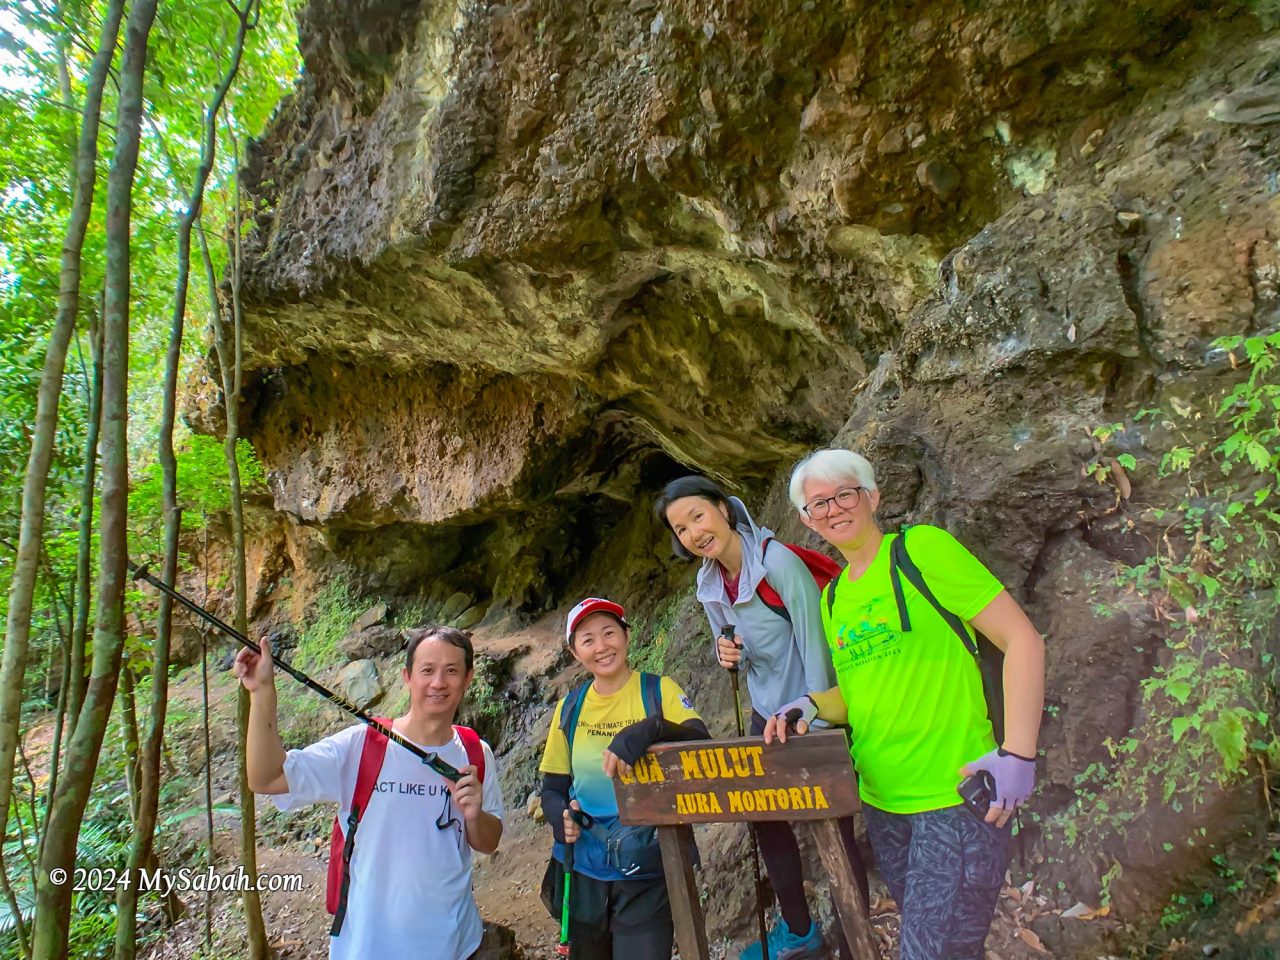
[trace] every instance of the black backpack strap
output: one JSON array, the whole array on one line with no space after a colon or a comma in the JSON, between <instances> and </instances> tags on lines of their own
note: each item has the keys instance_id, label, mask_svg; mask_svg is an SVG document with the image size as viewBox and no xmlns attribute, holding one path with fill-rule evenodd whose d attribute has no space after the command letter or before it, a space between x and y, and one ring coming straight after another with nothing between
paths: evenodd
<instances>
[{"instance_id":1,"label":"black backpack strap","mask_svg":"<svg viewBox=\"0 0 1280 960\"><path fill-rule=\"evenodd\" d=\"M824 591L827 610L828 619L832 619L834 615L834 607L838 585L843 576L843 570L829 581Z\"/></svg>"},{"instance_id":2,"label":"black backpack strap","mask_svg":"<svg viewBox=\"0 0 1280 960\"><path fill-rule=\"evenodd\" d=\"M348 904L351 879L351 871L350 866L355 844L355 836L362 811L354 804L347 820L347 829L341 855L342 869L339 899L329 933L330 937L338 937L344 925Z\"/></svg>"},{"instance_id":3,"label":"black backpack strap","mask_svg":"<svg viewBox=\"0 0 1280 960\"><path fill-rule=\"evenodd\" d=\"M906 545L906 532L902 531L895 539L891 547L891 577L903 632L909 632L911 628L901 584L900 571L920 594L928 601L962 641L967 649L976 659L979 655L978 645L966 628L963 620L941 603L926 582L922 573L908 553Z\"/></svg>"}]
</instances>

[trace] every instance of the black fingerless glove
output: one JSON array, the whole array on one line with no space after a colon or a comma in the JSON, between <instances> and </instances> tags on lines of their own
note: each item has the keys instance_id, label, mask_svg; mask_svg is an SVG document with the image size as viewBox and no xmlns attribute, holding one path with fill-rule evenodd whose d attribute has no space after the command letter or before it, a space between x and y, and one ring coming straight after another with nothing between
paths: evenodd
<instances>
[{"instance_id":1,"label":"black fingerless glove","mask_svg":"<svg viewBox=\"0 0 1280 960\"><path fill-rule=\"evenodd\" d=\"M634 766L649 748L655 743L709 739L710 735L701 720L690 720L683 724L677 724L660 716L655 716L633 723L616 734L609 747L610 751L625 763Z\"/></svg>"},{"instance_id":2,"label":"black fingerless glove","mask_svg":"<svg viewBox=\"0 0 1280 960\"><path fill-rule=\"evenodd\" d=\"M563 812L569 805L569 793L572 779L570 775L544 773L540 797L542 812L553 833L555 840L560 843L565 843L563 831Z\"/></svg>"}]
</instances>

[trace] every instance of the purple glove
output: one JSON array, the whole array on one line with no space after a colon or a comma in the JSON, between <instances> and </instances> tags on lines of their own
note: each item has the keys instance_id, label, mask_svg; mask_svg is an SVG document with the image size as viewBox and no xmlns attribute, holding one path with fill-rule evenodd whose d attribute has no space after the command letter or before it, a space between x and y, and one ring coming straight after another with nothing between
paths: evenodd
<instances>
[{"instance_id":1,"label":"purple glove","mask_svg":"<svg viewBox=\"0 0 1280 960\"><path fill-rule=\"evenodd\" d=\"M1008 752L1002 746L967 764L962 772L968 776L980 770L987 770L995 780L996 794L992 801L992 807L1012 811L1027 800L1034 788L1035 782L1035 760Z\"/></svg>"}]
</instances>

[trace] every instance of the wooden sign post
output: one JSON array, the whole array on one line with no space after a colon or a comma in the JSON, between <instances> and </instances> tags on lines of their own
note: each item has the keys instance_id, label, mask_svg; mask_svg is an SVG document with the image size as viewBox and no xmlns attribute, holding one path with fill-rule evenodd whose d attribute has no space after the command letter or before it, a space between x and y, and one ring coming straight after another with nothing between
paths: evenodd
<instances>
[{"instance_id":1,"label":"wooden sign post","mask_svg":"<svg viewBox=\"0 0 1280 960\"><path fill-rule=\"evenodd\" d=\"M831 729L768 745L759 737L655 745L636 767L634 776L614 780L621 822L657 826L679 950L683 960L710 960L700 897L693 876L692 823L754 821L810 821L844 933L857 960L879 960L870 925L835 819L853 814L859 806L845 732Z\"/></svg>"}]
</instances>

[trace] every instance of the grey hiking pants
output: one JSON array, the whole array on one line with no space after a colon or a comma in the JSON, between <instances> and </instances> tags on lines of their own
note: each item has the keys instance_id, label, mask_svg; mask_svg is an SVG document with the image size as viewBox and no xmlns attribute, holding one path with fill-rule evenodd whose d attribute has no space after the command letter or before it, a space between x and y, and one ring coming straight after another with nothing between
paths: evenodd
<instances>
[{"instance_id":1,"label":"grey hiking pants","mask_svg":"<svg viewBox=\"0 0 1280 960\"><path fill-rule=\"evenodd\" d=\"M863 809L869 838L890 893L899 905L901 916L900 960L984 960L984 945L1004 879L1010 856L1010 829L985 824L963 806L906 815L889 813L864 804Z\"/></svg>"}]
</instances>

